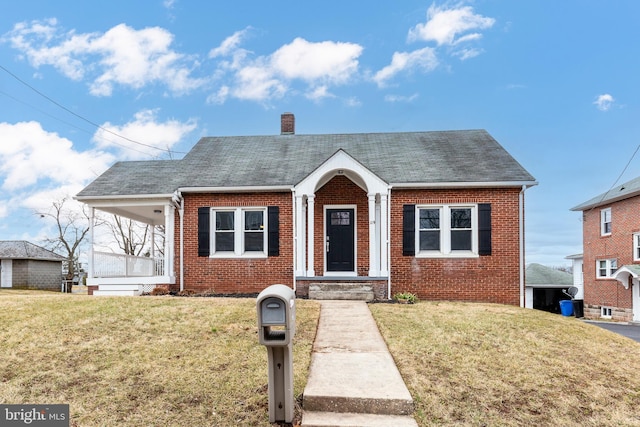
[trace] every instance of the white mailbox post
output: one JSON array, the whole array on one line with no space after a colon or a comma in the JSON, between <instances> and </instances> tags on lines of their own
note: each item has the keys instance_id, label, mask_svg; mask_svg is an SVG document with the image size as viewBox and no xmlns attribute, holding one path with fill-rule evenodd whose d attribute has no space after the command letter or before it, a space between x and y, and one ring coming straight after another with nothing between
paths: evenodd
<instances>
[{"instance_id":1,"label":"white mailbox post","mask_svg":"<svg viewBox=\"0 0 640 427\"><path fill-rule=\"evenodd\" d=\"M268 357L268 376L269 421L273 423L279 421L292 422L294 413L293 372L292 348L295 331L295 292L286 285L276 284L268 287L261 292L257 299L257 311L259 343L266 346Z\"/></svg>"}]
</instances>

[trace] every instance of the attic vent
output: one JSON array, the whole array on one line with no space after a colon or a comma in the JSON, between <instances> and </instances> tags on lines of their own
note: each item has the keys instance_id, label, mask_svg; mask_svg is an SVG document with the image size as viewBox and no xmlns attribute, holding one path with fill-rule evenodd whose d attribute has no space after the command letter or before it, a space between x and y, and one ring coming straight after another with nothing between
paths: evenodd
<instances>
[{"instance_id":1,"label":"attic vent","mask_svg":"<svg viewBox=\"0 0 640 427\"><path fill-rule=\"evenodd\" d=\"M293 113L283 113L281 116L281 135L288 135L295 134L295 118Z\"/></svg>"}]
</instances>

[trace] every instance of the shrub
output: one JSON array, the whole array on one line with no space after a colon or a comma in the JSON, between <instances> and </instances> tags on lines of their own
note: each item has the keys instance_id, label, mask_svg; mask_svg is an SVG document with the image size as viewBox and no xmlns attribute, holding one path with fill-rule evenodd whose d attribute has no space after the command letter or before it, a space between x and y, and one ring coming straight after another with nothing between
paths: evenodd
<instances>
[{"instance_id":1,"label":"shrub","mask_svg":"<svg viewBox=\"0 0 640 427\"><path fill-rule=\"evenodd\" d=\"M150 293L150 295L155 296L160 296L169 294L169 290L163 287L155 287Z\"/></svg>"},{"instance_id":2,"label":"shrub","mask_svg":"<svg viewBox=\"0 0 640 427\"><path fill-rule=\"evenodd\" d=\"M399 293L395 294L393 298L398 302L412 304L418 301L418 299L416 295L410 292L401 292L403 293Z\"/></svg>"}]
</instances>

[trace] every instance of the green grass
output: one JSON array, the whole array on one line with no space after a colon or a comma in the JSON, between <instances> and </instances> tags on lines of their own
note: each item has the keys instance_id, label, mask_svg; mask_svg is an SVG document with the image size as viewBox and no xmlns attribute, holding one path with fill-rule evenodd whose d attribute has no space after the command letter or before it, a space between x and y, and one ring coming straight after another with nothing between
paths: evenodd
<instances>
[{"instance_id":1,"label":"green grass","mask_svg":"<svg viewBox=\"0 0 640 427\"><path fill-rule=\"evenodd\" d=\"M39 404L65 403L70 405L71 421L73 426L141 426L268 425L267 364L266 348L257 343L255 299L241 299L150 297L95 297L19 291L15 293L1 291L0 300L3 309L0 315L0 402L16 404L26 403ZM317 303L299 300L298 305L294 357L294 392L298 397L304 389L319 310Z\"/></svg>"},{"instance_id":2,"label":"green grass","mask_svg":"<svg viewBox=\"0 0 640 427\"><path fill-rule=\"evenodd\" d=\"M267 350L257 343L255 299L148 297L95 297L44 292L1 290L0 295L0 403L69 404L72 426L268 426ZM486 304L419 302L413 305L395 304L375 304L369 305L416 404L415 418L421 427L446 425L465 426L640 426L640 344L576 319L516 307ZM294 358L295 395L299 397L304 390L320 306L312 301L298 300Z\"/></svg>"},{"instance_id":3,"label":"green grass","mask_svg":"<svg viewBox=\"0 0 640 427\"><path fill-rule=\"evenodd\" d=\"M640 426L640 344L574 318L508 306L484 304L421 302L414 305L375 304L370 306L375 318L416 404L415 416L420 426L454 425L459 426Z\"/></svg>"}]
</instances>

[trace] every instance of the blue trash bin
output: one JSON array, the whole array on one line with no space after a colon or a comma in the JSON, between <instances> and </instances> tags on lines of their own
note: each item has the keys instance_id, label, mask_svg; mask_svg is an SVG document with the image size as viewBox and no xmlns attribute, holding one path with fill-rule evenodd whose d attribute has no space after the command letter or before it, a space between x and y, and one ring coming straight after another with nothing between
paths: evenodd
<instances>
[{"instance_id":1,"label":"blue trash bin","mask_svg":"<svg viewBox=\"0 0 640 427\"><path fill-rule=\"evenodd\" d=\"M560 302L559 300L561 314L564 316L572 316L573 314L573 304L572 300L561 300Z\"/></svg>"}]
</instances>

